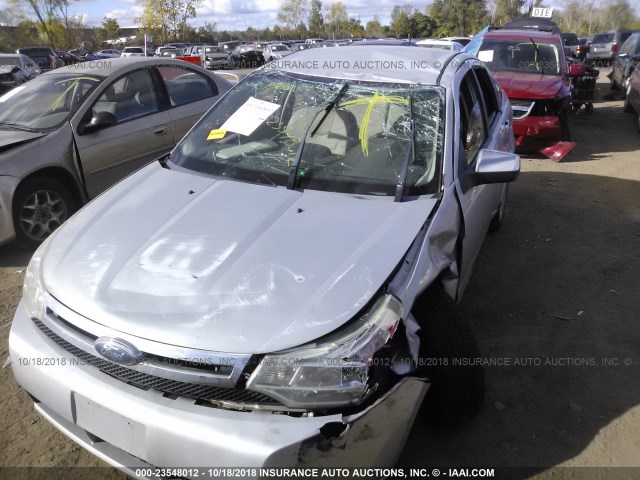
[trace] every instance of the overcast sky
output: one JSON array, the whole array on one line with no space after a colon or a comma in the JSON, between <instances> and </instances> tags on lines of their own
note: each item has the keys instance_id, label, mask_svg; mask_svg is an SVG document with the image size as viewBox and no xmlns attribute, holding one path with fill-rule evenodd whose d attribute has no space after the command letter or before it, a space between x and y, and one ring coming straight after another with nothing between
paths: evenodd
<instances>
[{"instance_id":1,"label":"overcast sky","mask_svg":"<svg viewBox=\"0 0 640 480\"><path fill-rule=\"evenodd\" d=\"M250 26L257 29L277 24L276 17L283 0L204 0L203 8L199 10L196 18L189 22L194 26L202 25L206 22L217 23L217 30L244 30ZM133 0L77 0L72 2L71 10L74 15L83 15L89 26L99 26L104 16L116 18L121 27L128 27L135 26L133 19L141 14L142 8ZM389 23L391 11L394 5L409 3L424 13L428 1L407 0L367 0L343 0L351 17L360 18L364 26L376 13L384 25ZM323 7L328 7L337 0L323 0ZM0 0L0 8L6 8L8 0Z\"/></svg>"}]
</instances>

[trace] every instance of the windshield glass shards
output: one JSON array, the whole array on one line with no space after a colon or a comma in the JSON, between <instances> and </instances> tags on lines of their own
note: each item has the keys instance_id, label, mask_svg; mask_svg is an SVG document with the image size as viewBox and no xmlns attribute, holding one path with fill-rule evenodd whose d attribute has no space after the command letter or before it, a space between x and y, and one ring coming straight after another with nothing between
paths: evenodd
<instances>
[{"instance_id":1,"label":"windshield glass shards","mask_svg":"<svg viewBox=\"0 0 640 480\"><path fill-rule=\"evenodd\" d=\"M270 71L264 71L247 78L216 104L172 153L171 162L182 167L214 176L275 186L292 186L290 175L295 164L293 187L297 188L370 195L394 196L400 176L406 174L404 194L410 196L437 193L439 184L444 128L444 89L437 87L419 87L403 85L356 83ZM403 168L414 144L415 148L405 173ZM411 127L411 112L414 123L414 133Z\"/></svg>"}]
</instances>

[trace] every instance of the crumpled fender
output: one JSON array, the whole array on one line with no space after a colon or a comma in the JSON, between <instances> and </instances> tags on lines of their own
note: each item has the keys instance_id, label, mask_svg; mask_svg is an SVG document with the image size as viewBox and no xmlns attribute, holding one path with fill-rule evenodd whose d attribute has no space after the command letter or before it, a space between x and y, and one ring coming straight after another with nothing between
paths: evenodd
<instances>
[{"instance_id":1,"label":"crumpled fender","mask_svg":"<svg viewBox=\"0 0 640 480\"><path fill-rule=\"evenodd\" d=\"M409 313L416 297L426 289L443 272L447 272L442 279L445 290L452 298L456 298L459 275L458 269L457 246L462 220L460 209L453 188L445 190L444 196L416 237L404 258L400 267L389 285L388 291L394 295L403 303L405 313Z\"/></svg>"}]
</instances>

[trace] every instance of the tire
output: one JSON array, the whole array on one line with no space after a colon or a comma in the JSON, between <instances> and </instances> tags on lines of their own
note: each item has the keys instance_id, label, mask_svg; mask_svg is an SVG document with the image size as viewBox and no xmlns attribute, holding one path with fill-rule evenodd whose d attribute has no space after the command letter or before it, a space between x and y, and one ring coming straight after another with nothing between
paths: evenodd
<instances>
[{"instance_id":1,"label":"tire","mask_svg":"<svg viewBox=\"0 0 640 480\"><path fill-rule=\"evenodd\" d=\"M470 329L458 316L454 303L442 289L432 287L416 301L412 313L422 328L419 333L421 340L421 358L425 375L430 379L431 384L422 407L424 417L429 423L442 430L450 430L458 428L471 421L481 410L485 395L484 370L482 366L469 361L480 358L478 347Z\"/></svg>"},{"instance_id":2,"label":"tire","mask_svg":"<svg viewBox=\"0 0 640 480\"><path fill-rule=\"evenodd\" d=\"M558 116L560 125L560 141L572 141L569 125L569 117L567 111L567 109L563 109Z\"/></svg>"},{"instance_id":3,"label":"tire","mask_svg":"<svg viewBox=\"0 0 640 480\"><path fill-rule=\"evenodd\" d=\"M62 183L52 179L37 177L26 181L18 187L13 199L13 212L14 226L16 233L16 243L21 247L30 249L35 248L75 212L76 205L70 193Z\"/></svg>"},{"instance_id":4,"label":"tire","mask_svg":"<svg viewBox=\"0 0 640 480\"><path fill-rule=\"evenodd\" d=\"M631 89L631 87L629 83L627 83L624 100L623 107L623 111L627 113L632 113L635 111L629 100L630 93Z\"/></svg>"},{"instance_id":5,"label":"tire","mask_svg":"<svg viewBox=\"0 0 640 480\"><path fill-rule=\"evenodd\" d=\"M504 184L504 188L501 194L501 201L498 210L492 219L489 226L489 232L497 232L501 227L503 222L504 216L504 211L505 211L508 192L508 184Z\"/></svg>"}]
</instances>

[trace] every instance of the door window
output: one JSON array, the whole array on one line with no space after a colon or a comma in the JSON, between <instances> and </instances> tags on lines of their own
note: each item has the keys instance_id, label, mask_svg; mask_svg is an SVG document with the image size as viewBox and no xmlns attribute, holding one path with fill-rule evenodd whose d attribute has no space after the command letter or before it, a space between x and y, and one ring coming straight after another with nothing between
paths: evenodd
<instances>
[{"instance_id":1,"label":"door window","mask_svg":"<svg viewBox=\"0 0 640 480\"><path fill-rule=\"evenodd\" d=\"M464 163L468 166L474 163L477 154L487 138L487 134L480 94L472 71L470 71L465 77L461 85L460 94L460 116L461 122L460 126L461 144L464 155Z\"/></svg>"},{"instance_id":2,"label":"door window","mask_svg":"<svg viewBox=\"0 0 640 480\"><path fill-rule=\"evenodd\" d=\"M94 105L93 110L94 115L99 112L105 111L114 115L117 123L121 123L136 118L158 111L158 104L156 95L151 78L147 70L138 70L123 76L107 87L105 91Z\"/></svg>"}]
</instances>

